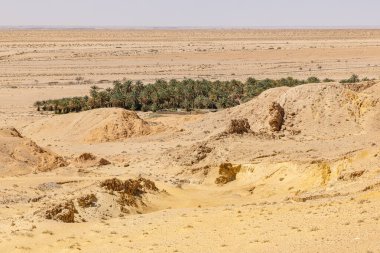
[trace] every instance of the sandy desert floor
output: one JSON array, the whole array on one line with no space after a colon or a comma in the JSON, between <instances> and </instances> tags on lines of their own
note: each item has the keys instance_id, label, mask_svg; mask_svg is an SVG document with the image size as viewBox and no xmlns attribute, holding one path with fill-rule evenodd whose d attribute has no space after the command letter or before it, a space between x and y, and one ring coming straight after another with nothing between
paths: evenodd
<instances>
[{"instance_id":1,"label":"sandy desert floor","mask_svg":"<svg viewBox=\"0 0 380 253\"><path fill-rule=\"evenodd\" d=\"M378 79L380 59L380 34L379 30L251 31L95 31L0 31L0 252L374 252L380 252L380 82L376 80L348 86L333 82L271 89L243 105L213 113L195 114L132 113L124 110L111 108L61 115L35 111L33 104L36 100L85 95L94 83L103 88L110 86L110 80L126 78L145 80L180 78L236 79L292 76L303 78L312 75L337 79L349 77L353 73ZM273 101L285 111L280 131L273 131L270 126ZM247 119L251 128L248 133L237 134L229 128L232 119ZM80 75L87 81L79 84L74 79Z\"/></svg>"},{"instance_id":2,"label":"sandy desert floor","mask_svg":"<svg viewBox=\"0 0 380 253\"><path fill-rule=\"evenodd\" d=\"M351 73L356 73L363 77L379 78L380 62L380 30L374 30L190 30L144 31L138 30L120 31L116 30L32 31L16 30L18 31L0 31L0 85L12 86L46 84L65 84L75 82L77 77L82 77L87 82L103 82L127 77L135 80L150 81L160 78L168 79L188 77L226 80L234 78L244 80L250 76L258 78L280 78L290 76L301 78L313 76L341 79L349 77Z\"/></svg>"}]
</instances>

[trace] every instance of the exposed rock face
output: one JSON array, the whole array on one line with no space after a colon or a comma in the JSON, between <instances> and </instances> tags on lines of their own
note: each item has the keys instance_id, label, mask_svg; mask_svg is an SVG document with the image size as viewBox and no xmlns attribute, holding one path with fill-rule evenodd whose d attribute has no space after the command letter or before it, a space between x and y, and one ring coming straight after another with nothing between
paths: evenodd
<instances>
[{"instance_id":1,"label":"exposed rock face","mask_svg":"<svg viewBox=\"0 0 380 253\"><path fill-rule=\"evenodd\" d=\"M75 214L79 212L75 208L73 201L68 201L66 202L58 205L49 210L46 211L45 215L46 219L51 219L64 222L67 223L74 223L75 221Z\"/></svg>"},{"instance_id":2,"label":"exposed rock face","mask_svg":"<svg viewBox=\"0 0 380 253\"><path fill-rule=\"evenodd\" d=\"M126 206L132 207L136 207L136 209L139 205L146 206L142 198L143 194L150 192L157 192L158 189L153 181L144 178L140 178L136 180L131 179L124 181L114 178L106 180L101 183L101 187L108 189L106 190L114 191L118 193L119 197L117 202L121 205L121 211L125 212L129 212Z\"/></svg>"},{"instance_id":3,"label":"exposed rock face","mask_svg":"<svg viewBox=\"0 0 380 253\"><path fill-rule=\"evenodd\" d=\"M114 191L123 191L125 187L123 181L116 178L112 178L114 179L108 179L102 182L101 182L100 186L107 189L107 190Z\"/></svg>"},{"instance_id":4,"label":"exposed rock face","mask_svg":"<svg viewBox=\"0 0 380 253\"><path fill-rule=\"evenodd\" d=\"M194 163L196 163L206 158L208 153L212 152L213 149L207 146L205 142L204 144L202 144L196 149L195 154L196 159Z\"/></svg>"},{"instance_id":5,"label":"exposed rock face","mask_svg":"<svg viewBox=\"0 0 380 253\"><path fill-rule=\"evenodd\" d=\"M129 213L140 213L149 203L149 199L150 195L158 193L159 190L153 181L143 178L123 180L115 178L102 181L99 185L93 185L92 190L88 189L80 195L60 203L44 209L44 218L66 223L85 222L89 219L99 218L100 219L104 219L107 217L115 217L115 215ZM101 190L100 191L99 186L107 190L108 191Z\"/></svg>"},{"instance_id":6,"label":"exposed rock face","mask_svg":"<svg viewBox=\"0 0 380 253\"><path fill-rule=\"evenodd\" d=\"M189 149L187 149L184 156L182 152L178 157L178 161L179 159L183 165L189 166L200 163L202 160L206 159L208 155L212 152L214 148L213 147L209 147L207 141L203 142L192 145Z\"/></svg>"},{"instance_id":7,"label":"exposed rock face","mask_svg":"<svg viewBox=\"0 0 380 253\"><path fill-rule=\"evenodd\" d=\"M269 112L270 116L269 120L269 124L271 131L276 132L280 131L282 126L284 122L285 111L284 110L279 103L275 102L274 102L270 105Z\"/></svg>"},{"instance_id":8,"label":"exposed rock face","mask_svg":"<svg viewBox=\"0 0 380 253\"><path fill-rule=\"evenodd\" d=\"M371 87L377 83L374 81L367 81L369 82L357 83L353 83L341 84L345 87L356 92L360 92L365 90Z\"/></svg>"},{"instance_id":9,"label":"exposed rock face","mask_svg":"<svg viewBox=\"0 0 380 253\"><path fill-rule=\"evenodd\" d=\"M346 173L339 176L338 179L338 180L345 181L355 180L357 178L361 177L365 172L365 170L361 170L359 171L355 171L350 173Z\"/></svg>"},{"instance_id":10,"label":"exposed rock face","mask_svg":"<svg viewBox=\"0 0 380 253\"><path fill-rule=\"evenodd\" d=\"M79 207L86 208L95 206L96 203L98 199L97 198L95 195L96 194L88 194L86 195L81 197L77 199Z\"/></svg>"},{"instance_id":11,"label":"exposed rock face","mask_svg":"<svg viewBox=\"0 0 380 253\"><path fill-rule=\"evenodd\" d=\"M219 175L220 175L217 179L216 177L215 183L219 185L223 185L229 182L236 180L236 176L238 172L239 173L241 169L241 165L234 166L230 163L224 163L219 166Z\"/></svg>"},{"instance_id":12,"label":"exposed rock face","mask_svg":"<svg viewBox=\"0 0 380 253\"><path fill-rule=\"evenodd\" d=\"M92 155L94 154L88 153L84 153L80 155L77 159L77 161L85 162L86 161L91 161L96 160L96 156Z\"/></svg>"},{"instance_id":13,"label":"exposed rock face","mask_svg":"<svg viewBox=\"0 0 380 253\"><path fill-rule=\"evenodd\" d=\"M132 179L130 179L123 181L116 178L112 178L114 179L108 179L102 182L101 182L100 186L107 189L107 190L126 193L130 195L136 196L140 196L144 193L148 192L149 191L158 191L158 189L153 181L144 178L140 178L136 180Z\"/></svg>"},{"instance_id":14,"label":"exposed rock face","mask_svg":"<svg viewBox=\"0 0 380 253\"><path fill-rule=\"evenodd\" d=\"M76 165L78 167L90 167L99 166L103 166L111 164L111 162L103 158L98 158L94 155L90 153L84 153L75 159Z\"/></svg>"},{"instance_id":15,"label":"exposed rock face","mask_svg":"<svg viewBox=\"0 0 380 253\"><path fill-rule=\"evenodd\" d=\"M98 165L101 166L103 166L111 164L111 162L103 158L102 158L98 161Z\"/></svg>"},{"instance_id":16,"label":"exposed rock face","mask_svg":"<svg viewBox=\"0 0 380 253\"><path fill-rule=\"evenodd\" d=\"M232 119L228 128L226 132L229 134L242 134L251 132L250 124L249 123L247 118L242 118L244 119Z\"/></svg>"},{"instance_id":17,"label":"exposed rock face","mask_svg":"<svg viewBox=\"0 0 380 253\"><path fill-rule=\"evenodd\" d=\"M115 192L114 191L118 193L119 197L117 201L120 205L123 212L128 212L125 206L133 207L137 207L141 204L144 205L141 199L142 194L145 192L142 186L138 180L132 180L132 179L124 181L124 182L118 179L114 178L112 179L106 180L101 183L101 187L105 188L110 191Z\"/></svg>"}]
</instances>

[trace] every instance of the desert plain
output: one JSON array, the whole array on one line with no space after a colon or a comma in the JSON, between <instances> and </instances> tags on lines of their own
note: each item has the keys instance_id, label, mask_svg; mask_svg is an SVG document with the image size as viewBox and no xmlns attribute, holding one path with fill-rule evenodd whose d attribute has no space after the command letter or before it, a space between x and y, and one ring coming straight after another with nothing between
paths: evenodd
<instances>
[{"instance_id":1,"label":"desert plain","mask_svg":"<svg viewBox=\"0 0 380 253\"><path fill-rule=\"evenodd\" d=\"M380 30L175 30L18 30L0 30L0 252L374 252L380 251ZM111 86L114 80L131 79L145 82L186 78L215 80L280 78L289 76L302 79L312 76L336 81L270 89L246 103L216 112L189 113L133 112L118 108L105 108L61 115L37 110L32 104L38 100L87 95L91 86L96 85L103 89ZM371 80L347 85L338 82L354 73Z\"/></svg>"}]
</instances>

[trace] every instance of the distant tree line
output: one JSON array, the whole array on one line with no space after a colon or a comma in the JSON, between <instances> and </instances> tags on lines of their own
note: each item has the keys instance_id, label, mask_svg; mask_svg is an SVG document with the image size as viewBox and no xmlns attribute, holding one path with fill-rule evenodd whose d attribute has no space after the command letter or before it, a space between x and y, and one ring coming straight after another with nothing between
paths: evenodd
<instances>
[{"instance_id":1,"label":"distant tree line","mask_svg":"<svg viewBox=\"0 0 380 253\"><path fill-rule=\"evenodd\" d=\"M179 109L190 111L196 109L219 109L231 107L238 105L258 95L264 91L271 88L285 86L292 87L303 84L310 83L318 83L321 81L316 77L310 77L305 80L300 80L289 77L276 80L270 79L258 80L253 78L249 78L244 82L235 80L227 81L216 81L187 79L183 80L171 80L168 82L164 80L158 80L155 82L144 85L141 81L115 81L112 88L102 89L96 86L91 87L89 96L65 98L59 99L39 101L35 102L34 106L39 110L48 111L53 111L58 114L62 114L100 108L115 107L124 108L129 110L142 111L174 110ZM324 82L330 82L335 80L325 79Z\"/></svg>"}]
</instances>

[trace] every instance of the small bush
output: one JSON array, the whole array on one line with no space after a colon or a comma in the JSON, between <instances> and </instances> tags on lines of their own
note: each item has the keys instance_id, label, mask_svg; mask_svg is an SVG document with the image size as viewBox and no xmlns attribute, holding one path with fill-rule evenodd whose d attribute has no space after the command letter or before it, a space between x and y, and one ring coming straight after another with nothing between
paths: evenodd
<instances>
[{"instance_id":1,"label":"small bush","mask_svg":"<svg viewBox=\"0 0 380 253\"><path fill-rule=\"evenodd\" d=\"M359 76L355 74L354 74L348 79L344 79L339 82L341 83L356 83L360 82Z\"/></svg>"},{"instance_id":2,"label":"small bush","mask_svg":"<svg viewBox=\"0 0 380 253\"><path fill-rule=\"evenodd\" d=\"M323 82L326 83L331 82L335 82L335 80L327 78L323 79Z\"/></svg>"},{"instance_id":3,"label":"small bush","mask_svg":"<svg viewBox=\"0 0 380 253\"><path fill-rule=\"evenodd\" d=\"M311 83L320 83L320 79L316 77L309 77L306 81L306 82Z\"/></svg>"}]
</instances>

